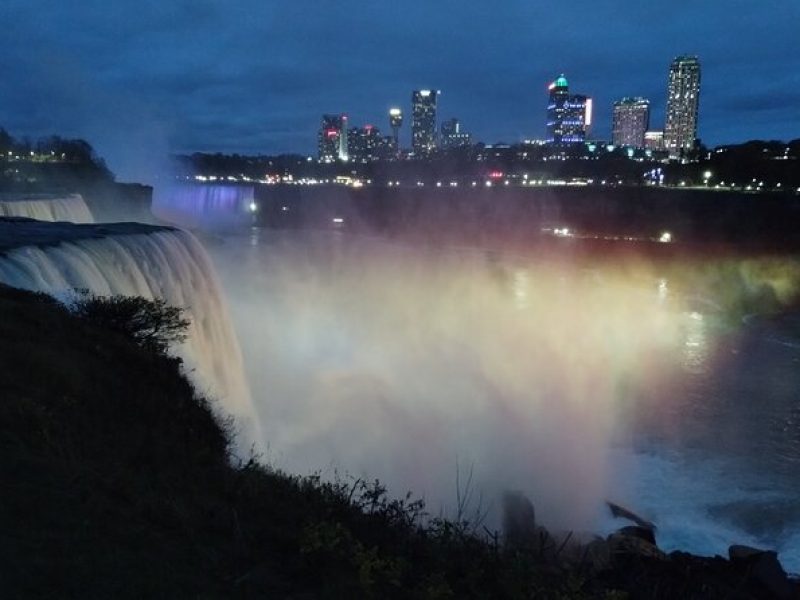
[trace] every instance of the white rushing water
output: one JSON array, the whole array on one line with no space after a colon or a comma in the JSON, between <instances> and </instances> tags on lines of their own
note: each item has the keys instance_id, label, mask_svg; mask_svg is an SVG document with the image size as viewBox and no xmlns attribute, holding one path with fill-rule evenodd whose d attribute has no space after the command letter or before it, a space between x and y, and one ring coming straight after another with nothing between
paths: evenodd
<instances>
[{"instance_id":1,"label":"white rushing water","mask_svg":"<svg viewBox=\"0 0 800 600\"><path fill-rule=\"evenodd\" d=\"M81 194L68 194L70 195L58 196L41 195L35 196L0 196L0 217L24 217L44 221L64 221L82 224L87 223L95 223L95 219Z\"/></svg>"},{"instance_id":2,"label":"white rushing water","mask_svg":"<svg viewBox=\"0 0 800 600\"><path fill-rule=\"evenodd\" d=\"M160 187L155 188L153 203L153 212L157 217L184 227L211 230L225 229L250 224L253 217L252 205L254 201L254 187L250 185L220 185L210 186L189 184Z\"/></svg>"},{"instance_id":3,"label":"white rushing water","mask_svg":"<svg viewBox=\"0 0 800 600\"><path fill-rule=\"evenodd\" d=\"M259 438L255 421L251 417L251 404L249 390L242 367L242 356L225 301L212 266L205 251L191 234L177 230L160 230L152 233L124 234L92 239L80 239L49 246L22 246L0 254L0 281L12 286L59 295L71 294L74 289L87 289L98 295L122 295L164 299L171 305L183 308L191 321L187 340L176 352L186 363L187 371L201 394L221 402L221 412L234 416L239 432L235 443L240 454L245 454Z\"/></svg>"}]
</instances>

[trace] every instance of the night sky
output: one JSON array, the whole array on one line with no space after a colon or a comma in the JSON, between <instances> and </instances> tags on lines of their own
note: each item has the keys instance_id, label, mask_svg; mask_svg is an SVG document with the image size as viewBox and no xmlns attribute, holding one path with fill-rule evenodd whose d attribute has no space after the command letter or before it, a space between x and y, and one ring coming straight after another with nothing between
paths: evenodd
<instances>
[{"instance_id":1,"label":"night sky","mask_svg":"<svg viewBox=\"0 0 800 600\"><path fill-rule=\"evenodd\" d=\"M314 152L316 132L322 112L348 112L352 124L374 123L387 131L386 109L399 104L409 116L411 89L430 86L441 90L439 118L460 117L464 128L486 143L543 137L547 83L564 71L574 92L595 97L595 138L609 138L612 101L626 95L644 95L653 104L652 128L662 128L669 61L677 54L698 54L702 65L700 136L707 145L758 139L800 138L800 4L797 0L560 1L380 0L250 0L214 1L3 0L0 9L5 41L0 60L0 125L15 135L37 136L52 133L89 139L123 178L139 176L166 152L215 151L249 153ZM407 117L404 140L410 137Z\"/></svg>"}]
</instances>

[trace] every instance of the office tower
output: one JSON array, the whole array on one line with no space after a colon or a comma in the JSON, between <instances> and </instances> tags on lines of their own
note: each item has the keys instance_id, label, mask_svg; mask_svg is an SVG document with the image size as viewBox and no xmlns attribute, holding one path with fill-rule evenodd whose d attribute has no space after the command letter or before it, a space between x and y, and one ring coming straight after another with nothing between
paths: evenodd
<instances>
[{"instance_id":1,"label":"office tower","mask_svg":"<svg viewBox=\"0 0 800 600\"><path fill-rule=\"evenodd\" d=\"M673 60L669 71L668 94L664 140L665 147L671 158L677 158L682 156L693 149L697 135L700 82L700 65L697 56L679 56Z\"/></svg>"},{"instance_id":2,"label":"office tower","mask_svg":"<svg viewBox=\"0 0 800 600\"><path fill-rule=\"evenodd\" d=\"M341 114L342 115L325 114L322 118L321 126L318 137L318 155L320 162L333 162L338 159L344 161L348 160L348 128L347 130L348 119L347 115Z\"/></svg>"},{"instance_id":3,"label":"office tower","mask_svg":"<svg viewBox=\"0 0 800 600\"><path fill-rule=\"evenodd\" d=\"M640 97L624 98L614 103L612 141L614 145L641 148L645 148L645 134L649 126L649 101Z\"/></svg>"},{"instance_id":4,"label":"office tower","mask_svg":"<svg viewBox=\"0 0 800 600\"><path fill-rule=\"evenodd\" d=\"M549 85L549 101L547 109L547 143L556 145L581 143L585 141L587 129L592 123L592 99L584 95L570 95L567 81L563 74Z\"/></svg>"},{"instance_id":5,"label":"office tower","mask_svg":"<svg viewBox=\"0 0 800 600\"><path fill-rule=\"evenodd\" d=\"M439 91L435 90L415 90L412 94L412 147L415 155L422 156L430 154L436 148L436 104Z\"/></svg>"},{"instance_id":6,"label":"office tower","mask_svg":"<svg viewBox=\"0 0 800 600\"><path fill-rule=\"evenodd\" d=\"M401 108L391 108L389 111L389 122L392 132L395 147L398 152L400 147L399 142L399 131L403 123L403 116Z\"/></svg>"},{"instance_id":7,"label":"office tower","mask_svg":"<svg viewBox=\"0 0 800 600\"><path fill-rule=\"evenodd\" d=\"M443 122L440 129L440 139L442 148L447 149L451 149L459 147L469 146L471 142L471 138L470 134L462 131L460 125L458 118L452 118Z\"/></svg>"}]
</instances>

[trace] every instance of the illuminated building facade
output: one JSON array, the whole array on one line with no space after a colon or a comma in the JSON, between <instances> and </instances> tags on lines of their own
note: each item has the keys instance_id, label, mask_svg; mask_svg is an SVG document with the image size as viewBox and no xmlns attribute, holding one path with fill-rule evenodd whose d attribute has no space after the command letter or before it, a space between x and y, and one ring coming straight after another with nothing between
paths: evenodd
<instances>
[{"instance_id":1,"label":"illuminated building facade","mask_svg":"<svg viewBox=\"0 0 800 600\"><path fill-rule=\"evenodd\" d=\"M430 154L436 147L436 112L438 90L414 90L412 94L412 147L415 155L422 156Z\"/></svg>"},{"instance_id":2,"label":"illuminated building facade","mask_svg":"<svg viewBox=\"0 0 800 600\"><path fill-rule=\"evenodd\" d=\"M442 149L450 149L467 146L471 145L471 134L461 131L460 121L456 118L452 118L443 122L440 130L441 134L440 138Z\"/></svg>"},{"instance_id":3,"label":"illuminated building facade","mask_svg":"<svg viewBox=\"0 0 800 600\"><path fill-rule=\"evenodd\" d=\"M318 136L318 157L320 162L333 162L337 160L348 161L348 116L343 114L339 115L325 114L322 118L321 126Z\"/></svg>"},{"instance_id":4,"label":"illuminated building facade","mask_svg":"<svg viewBox=\"0 0 800 600\"><path fill-rule=\"evenodd\" d=\"M651 130L645 132L644 147L649 150L656 151L664 151L664 132L661 130Z\"/></svg>"},{"instance_id":5,"label":"illuminated building facade","mask_svg":"<svg viewBox=\"0 0 800 600\"><path fill-rule=\"evenodd\" d=\"M612 141L615 146L623 146L635 148L645 148L645 134L649 128L650 105L649 101L640 97L634 98L624 98L614 103Z\"/></svg>"},{"instance_id":6,"label":"illuminated building facade","mask_svg":"<svg viewBox=\"0 0 800 600\"><path fill-rule=\"evenodd\" d=\"M697 136L700 81L700 64L697 56L679 56L673 60L669 71L668 94L664 135L665 148L669 153L670 157L675 158L683 156L694 148Z\"/></svg>"},{"instance_id":7,"label":"illuminated building facade","mask_svg":"<svg viewBox=\"0 0 800 600\"><path fill-rule=\"evenodd\" d=\"M584 144L587 132L592 123L592 99L583 95L570 95L567 81L563 74L549 85L549 101L547 109L547 128L546 143L554 145Z\"/></svg>"},{"instance_id":8,"label":"illuminated building facade","mask_svg":"<svg viewBox=\"0 0 800 600\"><path fill-rule=\"evenodd\" d=\"M403 123L403 114L401 108L391 108L389 111L389 123L392 131L392 135L395 148L399 151L400 146L399 143L399 131Z\"/></svg>"},{"instance_id":9,"label":"illuminated building facade","mask_svg":"<svg viewBox=\"0 0 800 600\"><path fill-rule=\"evenodd\" d=\"M348 155L350 161L365 163L377 160L380 156L384 142L382 137L378 128L372 125L366 125L359 128L355 127L351 128L348 133Z\"/></svg>"}]
</instances>

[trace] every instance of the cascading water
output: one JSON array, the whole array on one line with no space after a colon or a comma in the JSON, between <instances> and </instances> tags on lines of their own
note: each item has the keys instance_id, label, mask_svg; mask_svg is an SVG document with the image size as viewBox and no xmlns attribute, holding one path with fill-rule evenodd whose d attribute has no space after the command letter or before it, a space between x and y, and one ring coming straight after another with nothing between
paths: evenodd
<instances>
[{"instance_id":1,"label":"cascading water","mask_svg":"<svg viewBox=\"0 0 800 600\"><path fill-rule=\"evenodd\" d=\"M245 185L175 185L156 188L153 204L153 213L160 218L183 227L217 230L249 224L252 219L251 205L254 198L254 187Z\"/></svg>"},{"instance_id":2,"label":"cascading water","mask_svg":"<svg viewBox=\"0 0 800 600\"><path fill-rule=\"evenodd\" d=\"M44 224L24 221L11 223L16 228L27 226L37 228L27 236L19 232L23 245L3 250L0 243L0 281L12 286L59 295L71 293L75 289L87 289L98 295L123 295L165 299L168 304L184 308L191 321L187 341L175 350L186 362L187 371L201 393L220 400L223 412L233 416L239 429L236 444L241 455L258 444L257 424L253 418L249 389L243 372L241 352L217 278L205 251L191 234L178 230L134 225L86 227L56 225L52 240L43 239L40 230ZM28 240L37 235L36 243Z\"/></svg>"},{"instance_id":3,"label":"cascading water","mask_svg":"<svg viewBox=\"0 0 800 600\"><path fill-rule=\"evenodd\" d=\"M83 224L96 222L81 194L72 194L60 196L39 194L41 195L0 195L0 217L24 217L44 221L63 221Z\"/></svg>"}]
</instances>

